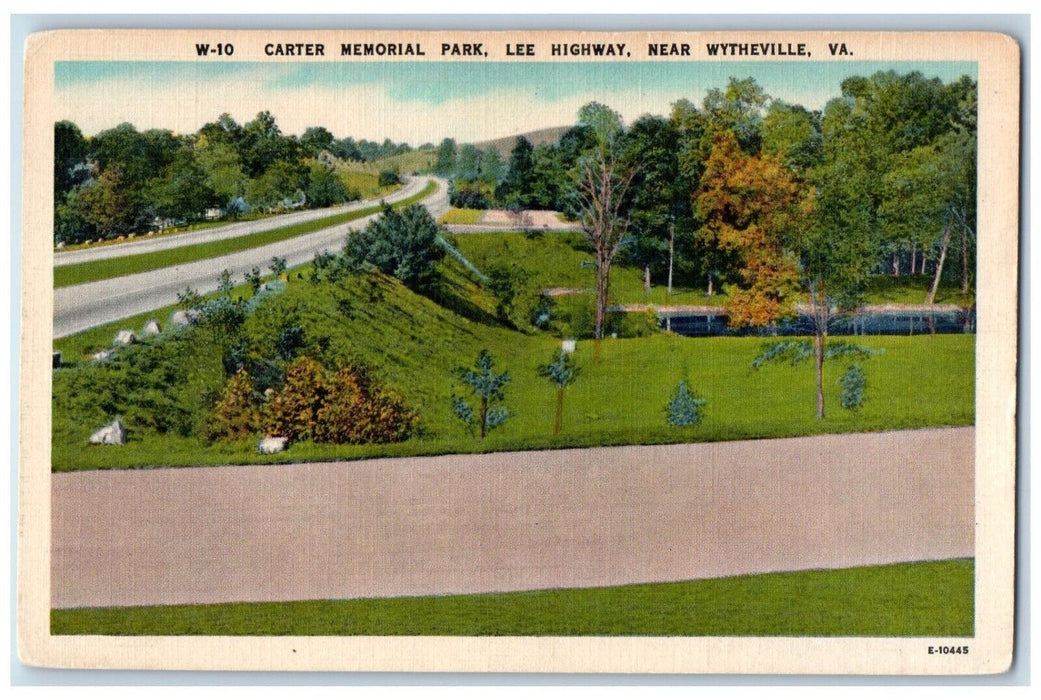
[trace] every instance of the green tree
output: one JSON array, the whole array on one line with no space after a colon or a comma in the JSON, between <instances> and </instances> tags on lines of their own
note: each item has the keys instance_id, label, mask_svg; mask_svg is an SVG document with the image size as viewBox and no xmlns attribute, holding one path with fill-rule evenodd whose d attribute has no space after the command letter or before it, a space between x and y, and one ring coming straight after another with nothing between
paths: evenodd
<instances>
[{"instance_id":1,"label":"green tree","mask_svg":"<svg viewBox=\"0 0 1041 700\"><path fill-rule=\"evenodd\" d=\"M252 208L262 210L271 210L281 207L301 194L304 178L298 165L282 160L274 162L261 176L250 181L247 186L247 198Z\"/></svg>"},{"instance_id":2,"label":"green tree","mask_svg":"<svg viewBox=\"0 0 1041 700\"><path fill-rule=\"evenodd\" d=\"M455 172L457 178L466 182L473 182L479 179L481 166L481 154L479 150L471 144L463 144L459 149Z\"/></svg>"},{"instance_id":3,"label":"green tree","mask_svg":"<svg viewBox=\"0 0 1041 700\"><path fill-rule=\"evenodd\" d=\"M499 261L487 266L488 285L496 300L496 314L501 321L509 322L517 296L529 276L526 270L513 263Z\"/></svg>"},{"instance_id":4,"label":"green tree","mask_svg":"<svg viewBox=\"0 0 1041 700\"><path fill-rule=\"evenodd\" d=\"M580 373L581 368L577 366L571 353L561 350L550 363L538 367L537 374L548 379L557 388L553 436L561 432L565 388L575 382Z\"/></svg>"},{"instance_id":5,"label":"green tree","mask_svg":"<svg viewBox=\"0 0 1041 700\"><path fill-rule=\"evenodd\" d=\"M645 289L649 292L652 272L659 274L672 271L676 221L684 223L690 218L690 190L683 191L676 154L679 144L679 134L670 122L660 117L644 116L633 123L626 136L624 148L624 158L627 162L640 164L631 187L631 223L633 235L625 252L627 260L644 267Z\"/></svg>"},{"instance_id":6,"label":"green tree","mask_svg":"<svg viewBox=\"0 0 1041 700\"><path fill-rule=\"evenodd\" d=\"M762 152L776 157L793 173L804 175L820 162L822 146L822 137L819 113L813 113L798 105L791 105L775 99L770 105L761 127Z\"/></svg>"},{"instance_id":7,"label":"green tree","mask_svg":"<svg viewBox=\"0 0 1041 700\"><path fill-rule=\"evenodd\" d=\"M179 220L194 221L202 217L208 207L224 203L209 185L209 181L204 170L196 159L192 150L184 147L177 155L167 170L163 178L156 182L153 191L153 201L156 213L161 217Z\"/></svg>"},{"instance_id":8,"label":"green tree","mask_svg":"<svg viewBox=\"0 0 1041 700\"><path fill-rule=\"evenodd\" d=\"M397 211L387 204L378 218L368 224L364 230L351 234L347 241L345 252L347 259L357 265L368 262L383 272L395 276L411 289L424 290L431 288L436 277L435 264L444 257L445 251L440 241L439 227L424 206L413 204Z\"/></svg>"},{"instance_id":9,"label":"green tree","mask_svg":"<svg viewBox=\"0 0 1041 700\"><path fill-rule=\"evenodd\" d=\"M239 158L234 146L224 141L209 138L201 134L194 143L196 162L201 169L207 186L213 193L218 203L227 210L237 199L245 194L246 180Z\"/></svg>"},{"instance_id":10,"label":"green tree","mask_svg":"<svg viewBox=\"0 0 1041 700\"><path fill-rule=\"evenodd\" d=\"M522 209L530 207L532 199L532 184L535 178L533 148L532 144L525 137L518 137L512 150L506 175L496 192L496 198L503 206Z\"/></svg>"},{"instance_id":11,"label":"green tree","mask_svg":"<svg viewBox=\"0 0 1041 700\"><path fill-rule=\"evenodd\" d=\"M741 79L731 77L726 88L722 90L715 88L709 89L703 101L703 112L706 123L702 144L702 154L710 150L713 142L718 134L729 131L734 133L742 149L751 156L759 153L762 139L761 129L765 108L771 99L752 77Z\"/></svg>"},{"instance_id":12,"label":"green tree","mask_svg":"<svg viewBox=\"0 0 1041 700\"><path fill-rule=\"evenodd\" d=\"M672 398L666 408L666 419L669 424L678 427L686 427L700 423L704 416L702 408L707 402L690 391L685 381L681 381L677 387Z\"/></svg>"},{"instance_id":13,"label":"green tree","mask_svg":"<svg viewBox=\"0 0 1041 700\"><path fill-rule=\"evenodd\" d=\"M327 207L346 202L350 198L347 189L338 173L333 168L318 161L313 161L309 169L307 189L305 191L308 206L318 208Z\"/></svg>"},{"instance_id":14,"label":"green tree","mask_svg":"<svg viewBox=\"0 0 1041 700\"><path fill-rule=\"evenodd\" d=\"M322 151L326 151L333 152L334 148L335 137L325 127L317 126L313 126L306 129L300 138L300 143L309 157L317 158Z\"/></svg>"},{"instance_id":15,"label":"green tree","mask_svg":"<svg viewBox=\"0 0 1041 700\"><path fill-rule=\"evenodd\" d=\"M476 412L463 398L454 398L453 409L457 416L470 427L476 422L481 440L487 433L503 424L509 415L505 406L496 404L504 400L503 388L510 380L509 372L497 373L494 368L494 362L487 349L482 348L472 368L457 368L456 373L459 378L470 387L478 403Z\"/></svg>"},{"instance_id":16,"label":"green tree","mask_svg":"<svg viewBox=\"0 0 1041 700\"><path fill-rule=\"evenodd\" d=\"M602 149L611 148L620 138L624 131L624 127L621 116L611 108L598 102L590 102L579 109L577 121L578 125L589 129L598 147Z\"/></svg>"},{"instance_id":17,"label":"green tree","mask_svg":"<svg viewBox=\"0 0 1041 700\"><path fill-rule=\"evenodd\" d=\"M84 164L87 154L87 142L77 125L69 121L60 121L55 123L54 134L54 196L56 202L63 200L66 194L76 185L80 183L75 171L78 165Z\"/></svg>"},{"instance_id":18,"label":"green tree","mask_svg":"<svg viewBox=\"0 0 1041 700\"><path fill-rule=\"evenodd\" d=\"M117 165L110 169L102 171L99 177L90 185L79 191L75 201L82 219L104 236L111 236L132 230L137 218L138 199L130 189L124 186L125 179L122 171Z\"/></svg>"},{"instance_id":19,"label":"green tree","mask_svg":"<svg viewBox=\"0 0 1041 700\"><path fill-rule=\"evenodd\" d=\"M455 172L456 166L456 142L450 138L444 138L438 146L436 153L436 159L434 168L436 173L444 177L449 177Z\"/></svg>"},{"instance_id":20,"label":"green tree","mask_svg":"<svg viewBox=\"0 0 1041 700\"><path fill-rule=\"evenodd\" d=\"M505 165L498 150L494 148L489 148L481 152L480 157L480 166L479 179L490 184L493 188L500 182L503 177L505 169Z\"/></svg>"}]
</instances>

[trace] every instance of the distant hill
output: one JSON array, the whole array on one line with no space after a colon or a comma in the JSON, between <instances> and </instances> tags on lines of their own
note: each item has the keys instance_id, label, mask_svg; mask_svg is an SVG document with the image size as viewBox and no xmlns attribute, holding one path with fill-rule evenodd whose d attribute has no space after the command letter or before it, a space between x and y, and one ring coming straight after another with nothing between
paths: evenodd
<instances>
[{"instance_id":1,"label":"distant hill","mask_svg":"<svg viewBox=\"0 0 1041 700\"><path fill-rule=\"evenodd\" d=\"M432 168L436 159L436 152L428 149L417 149L406 153L387 157L368 162L352 161L343 165L343 171L348 172L355 172L375 175L384 170L394 170L406 175L415 172L426 172Z\"/></svg>"},{"instance_id":2,"label":"distant hill","mask_svg":"<svg viewBox=\"0 0 1041 700\"><path fill-rule=\"evenodd\" d=\"M559 126L536 130L525 133L474 143L473 145L481 150L494 149L499 151L504 157L508 157L514 146L518 137L524 137L535 146L546 144L555 144L560 138L571 126Z\"/></svg>"}]
</instances>

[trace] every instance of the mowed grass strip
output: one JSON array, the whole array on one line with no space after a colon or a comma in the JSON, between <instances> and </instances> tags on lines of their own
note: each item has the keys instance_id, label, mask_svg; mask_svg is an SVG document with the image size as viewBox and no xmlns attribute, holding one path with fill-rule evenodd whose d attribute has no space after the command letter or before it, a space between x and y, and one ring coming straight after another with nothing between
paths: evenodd
<instances>
[{"instance_id":1,"label":"mowed grass strip","mask_svg":"<svg viewBox=\"0 0 1041 700\"><path fill-rule=\"evenodd\" d=\"M221 256L286 240L359 219L380 212L381 206L377 204L366 208L258 233L149 253L119 257L54 268L54 287L58 288L144 272ZM421 200L437 190L436 182L430 181L424 189L412 196L393 204L393 208L400 208Z\"/></svg>"},{"instance_id":2,"label":"mowed grass strip","mask_svg":"<svg viewBox=\"0 0 1041 700\"><path fill-rule=\"evenodd\" d=\"M485 212L483 210L467 208L451 208L439 219L439 223L447 225L473 225L478 223Z\"/></svg>"},{"instance_id":3,"label":"mowed grass strip","mask_svg":"<svg viewBox=\"0 0 1041 700\"><path fill-rule=\"evenodd\" d=\"M566 636L570 635L655 636L768 636L967 637L974 634L974 561L956 560L742 576L683 582L491 594L347 600L51 610L52 635L367 635Z\"/></svg>"}]
</instances>

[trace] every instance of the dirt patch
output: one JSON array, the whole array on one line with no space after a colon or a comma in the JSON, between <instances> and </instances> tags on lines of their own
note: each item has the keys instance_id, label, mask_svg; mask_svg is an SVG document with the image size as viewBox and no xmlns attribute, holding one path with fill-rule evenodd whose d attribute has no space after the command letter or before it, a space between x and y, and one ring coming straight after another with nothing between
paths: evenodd
<instances>
[{"instance_id":1,"label":"dirt patch","mask_svg":"<svg viewBox=\"0 0 1041 700\"><path fill-rule=\"evenodd\" d=\"M513 212L506 210L487 210L479 220L479 224L489 226L560 230L575 228L575 223L561 221L556 212L543 210L526 210L518 212Z\"/></svg>"}]
</instances>

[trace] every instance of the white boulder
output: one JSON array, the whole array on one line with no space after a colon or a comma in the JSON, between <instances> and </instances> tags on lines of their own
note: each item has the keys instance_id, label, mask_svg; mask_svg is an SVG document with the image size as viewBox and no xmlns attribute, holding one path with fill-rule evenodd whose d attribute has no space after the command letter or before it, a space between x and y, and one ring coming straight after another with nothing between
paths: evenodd
<instances>
[{"instance_id":1,"label":"white boulder","mask_svg":"<svg viewBox=\"0 0 1041 700\"><path fill-rule=\"evenodd\" d=\"M169 325L181 327L190 325L198 321L201 313L195 309L189 309L187 310L179 310L172 313L169 319Z\"/></svg>"},{"instance_id":2,"label":"white boulder","mask_svg":"<svg viewBox=\"0 0 1041 700\"><path fill-rule=\"evenodd\" d=\"M126 430L124 425L121 420L117 418L116 420L93 433L88 440L90 444L119 445L126 445Z\"/></svg>"},{"instance_id":3,"label":"white boulder","mask_svg":"<svg viewBox=\"0 0 1041 700\"><path fill-rule=\"evenodd\" d=\"M161 334L161 327L156 319L149 319L145 324L141 332L141 336L149 336Z\"/></svg>"},{"instance_id":4,"label":"white boulder","mask_svg":"<svg viewBox=\"0 0 1041 700\"><path fill-rule=\"evenodd\" d=\"M284 437L274 437L268 436L260 440L257 445L257 449L260 454L273 454L278 453L284 450L288 442L288 438Z\"/></svg>"},{"instance_id":5,"label":"white boulder","mask_svg":"<svg viewBox=\"0 0 1041 700\"><path fill-rule=\"evenodd\" d=\"M98 352L91 355L91 360L98 362L106 361L113 356L115 351L110 348L108 349L104 349Z\"/></svg>"},{"instance_id":6,"label":"white boulder","mask_svg":"<svg viewBox=\"0 0 1041 700\"><path fill-rule=\"evenodd\" d=\"M137 338L135 333L131 330L120 330L117 334L114 340L114 344L124 346L133 344Z\"/></svg>"}]
</instances>

